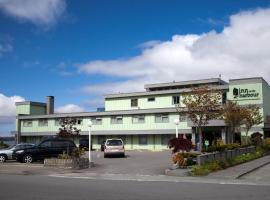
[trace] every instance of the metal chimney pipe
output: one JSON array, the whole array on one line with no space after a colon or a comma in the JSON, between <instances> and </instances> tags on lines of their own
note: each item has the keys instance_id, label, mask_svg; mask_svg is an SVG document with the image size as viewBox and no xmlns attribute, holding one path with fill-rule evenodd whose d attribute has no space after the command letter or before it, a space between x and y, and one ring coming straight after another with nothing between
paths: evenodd
<instances>
[{"instance_id":1,"label":"metal chimney pipe","mask_svg":"<svg viewBox=\"0 0 270 200\"><path fill-rule=\"evenodd\" d=\"M53 114L54 112L54 96L47 96L47 100L46 113L46 114L50 115L48 114Z\"/></svg>"}]
</instances>

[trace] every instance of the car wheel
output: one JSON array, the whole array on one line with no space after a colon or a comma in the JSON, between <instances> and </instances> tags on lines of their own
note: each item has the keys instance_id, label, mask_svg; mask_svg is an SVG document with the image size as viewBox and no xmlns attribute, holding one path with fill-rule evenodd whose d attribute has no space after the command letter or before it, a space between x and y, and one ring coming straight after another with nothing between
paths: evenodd
<instances>
[{"instance_id":1,"label":"car wheel","mask_svg":"<svg viewBox=\"0 0 270 200\"><path fill-rule=\"evenodd\" d=\"M124 154L123 152L122 157L125 158L125 153Z\"/></svg>"},{"instance_id":2,"label":"car wheel","mask_svg":"<svg viewBox=\"0 0 270 200\"><path fill-rule=\"evenodd\" d=\"M108 155L104 154L104 158L107 158L107 156Z\"/></svg>"},{"instance_id":3,"label":"car wheel","mask_svg":"<svg viewBox=\"0 0 270 200\"><path fill-rule=\"evenodd\" d=\"M4 155L0 155L0 163L4 163L6 160L6 156Z\"/></svg>"},{"instance_id":4,"label":"car wheel","mask_svg":"<svg viewBox=\"0 0 270 200\"><path fill-rule=\"evenodd\" d=\"M26 163L32 163L33 161L33 156L31 155L25 155L23 158L23 162Z\"/></svg>"}]
</instances>

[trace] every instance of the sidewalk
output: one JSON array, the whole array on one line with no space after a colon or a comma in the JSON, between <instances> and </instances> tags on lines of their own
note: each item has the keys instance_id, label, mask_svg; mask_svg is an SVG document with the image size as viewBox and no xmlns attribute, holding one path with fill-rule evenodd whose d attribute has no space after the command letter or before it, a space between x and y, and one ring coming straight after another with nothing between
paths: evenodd
<instances>
[{"instance_id":1,"label":"sidewalk","mask_svg":"<svg viewBox=\"0 0 270 200\"><path fill-rule=\"evenodd\" d=\"M247 174L257 169L270 163L270 157L269 155L258 159L232 167L228 168L227 169L211 173L210 174L206 176L206 178L215 179L219 178L226 179L238 179Z\"/></svg>"}]
</instances>

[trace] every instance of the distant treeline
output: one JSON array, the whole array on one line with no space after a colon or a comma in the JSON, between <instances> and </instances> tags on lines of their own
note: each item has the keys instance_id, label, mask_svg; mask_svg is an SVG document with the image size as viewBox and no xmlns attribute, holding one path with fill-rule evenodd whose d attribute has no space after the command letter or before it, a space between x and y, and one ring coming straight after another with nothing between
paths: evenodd
<instances>
[{"instance_id":1,"label":"distant treeline","mask_svg":"<svg viewBox=\"0 0 270 200\"><path fill-rule=\"evenodd\" d=\"M15 137L13 136L5 136L1 137L0 135L0 141L4 141L2 142L9 141L14 141L15 139Z\"/></svg>"}]
</instances>

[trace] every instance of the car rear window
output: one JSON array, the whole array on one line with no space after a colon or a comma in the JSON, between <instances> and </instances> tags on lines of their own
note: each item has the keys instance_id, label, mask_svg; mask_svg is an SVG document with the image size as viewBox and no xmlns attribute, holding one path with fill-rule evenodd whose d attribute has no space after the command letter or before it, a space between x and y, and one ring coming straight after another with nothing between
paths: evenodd
<instances>
[{"instance_id":1,"label":"car rear window","mask_svg":"<svg viewBox=\"0 0 270 200\"><path fill-rule=\"evenodd\" d=\"M122 141L120 140L108 140L106 143L106 145L111 146L118 146L123 145Z\"/></svg>"}]
</instances>

